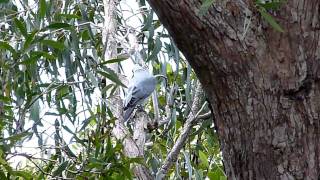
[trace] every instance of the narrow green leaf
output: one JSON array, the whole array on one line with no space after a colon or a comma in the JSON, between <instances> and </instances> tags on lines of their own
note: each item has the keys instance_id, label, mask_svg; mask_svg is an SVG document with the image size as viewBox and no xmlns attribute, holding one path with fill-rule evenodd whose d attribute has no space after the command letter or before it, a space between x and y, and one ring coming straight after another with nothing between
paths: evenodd
<instances>
[{"instance_id":1,"label":"narrow green leaf","mask_svg":"<svg viewBox=\"0 0 320 180\"><path fill-rule=\"evenodd\" d=\"M84 130L87 126L89 124L94 120L94 117L92 116L88 118L83 121L82 124L83 124L79 131L80 131Z\"/></svg>"},{"instance_id":2,"label":"narrow green leaf","mask_svg":"<svg viewBox=\"0 0 320 180\"><path fill-rule=\"evenodd\" d=\"M108 90L114 86L113 84L109 84L105 86L101 91L102 94L107 92Z\"/></svg>"},{"instance_id":3,"label":"narrow green leaf","mask_svg":"<svg viewBox=\"0 0 320 180\"><path fill-rule=\"evenodd\" d=\"M69 147L70 146L65 146L64 150L68 156L73 158L77 158L77 156L73 153ZM75 137L76 137L76 136L75 135ZM78 138L77 137L77 139L78 139Z\"/></svg>"},{"instance_id":4,"label":"narrow green leaf","mask_svg":"<svg viewBox=\"0 0 320 180\"><path fill-rule=\"evenodd\" d=\"M199 10L199 16L202 16L207 13L207 12L209 8L214 2L214 0L203 0L202 4Z\"/></svg>"},{"instance_id":5,"label":"narrow green leaf","mask_svg":"<svg viewBox=\"0 0 320 180\"><path fill-rule=\"evenodd\" d=\"M64 161L66 162L61 163L58 168L54 171L52 175L54 176L52 177L56 176L59 176L66 168L68 165L68 161Z\"/></svg>"},{"instance_id":6,"label":"narrow green leaf","mask_svg":"<svg viewBox=\"0 0 320 180\"><path fill-rule=\"evenodd\" d=\"M70 29L68 28L72 27L72 25L65 23L53 23L48 26L43 29L61 29L59 28L66 29Z\"/></svg>"},{"instance_id":7,"label":"narrow green leaf","mask_svg":"<svg viewBox=\"0 0 320 180\"><path fill-rule=\"evenodd\" d=\"M160 51L162 47L162 43L160 39L161 38L157 38L155 42L155 44L154 49L153 49L151 54L148 58L147 61L151 60L156 59L158 54Z\"/></svg>"},{"instance_id":8,"label":"narrow green leaf","mask_svg":"<svg viewBox=\"0 0 320 180\"><path fill-rule=\"evenodd\" d=\"M48 40L46 39L47 40L42 40L41 43L44 43L42 44L47 45L57 49L62 50L65 48L64 44L60 42L52 40Z\"/></svg>"},{"instance_id":9,"label":"narrow green leaf","mask_svg":"<svg viewBox=\"0 0 320 180\"><path fill-rule=\"evenodd\" d=\"M143 26L142 31L146 31L151 27L153 20L153 13L155 12L151 11L150 14L149 13L146 19L145 18L144 27Z\"/></svg>"},{"instance_id":10,"label":"narrow green leaf","mask_svg":"<svg viewBox=\"0 0 320 180\"><path fill-rule=\"evenodd\" d=\"M126 87L120 80L117 75L116 73L112 73L98 70L97 73L98 73L105 77L114 82L118 85L120 85L124 87Z\"/></svg>"},{"instance_id":11,"label":"narrow green leaf","mask_svg":"<svg viewBox=\"0 0 320 180\"><path fill-rule=\"evenodd\" d=\"M52 55L47 52L41 51L34 51L30 54L39 55L40 55L49 60L55 60L56 58L56 57Z\"/></svg>"},{"instance_id":12,"label":"narrow green leaf","mask_svg":"<svg viewBox=\"0 0 320 180\"><path fill-rule=\"evenodd\" d=\"M221 180L225 180L227 179L223 172L222 172L220 168L216 168L215 170L212 170L208 172L208 176L210 180L218 180L216 179Z\"/></svg>"},{"instance_id":13,"label":"narrow green leaf","mask_svg":"<svg viewBox=\"0 0 320 180\"><path fill-rule=\"evenodd\" d=\"M25 23L22 21L16 18L14 18L14 23L15 25L19 30L24 37L27 37L28 35Z\"/></svg>"},{"instance_id":14,"label":"narrow green leaf","mask_svg":"<svg viewBox=\"0 0 320 180\"><path fill-rule=\"evenodd\" d=\"M60 100L64 97L69 94L69 86L68 85L64 85L64 86L59 87L56 92L56 100Z\"/></svg>"},{"instance_id":15,"label":"narrow green leaf","mask_svg":"<svg viewBox=\"0 0 320 180\"><path fill-rule=\"evenodd\" d=\"M0 0L0 4L3 3L8 3L10 1L8 0Z\"/></svg>"},{"instance_id":16,"label":"narrow green leaf","mask_svg":"<svg viewBox=\"0 0 320 180\"><path fill-rule=\"evenodd\" d=\"M20 140L25 137L33 134L30 132L21 132L23 133L16 134L9 137L5 138L5 140L9 140L16 141Z\"/></svg>"},{"instance_id":17,"label":"narrow green leaf","mask_svg":"<svg viewBox=\"0 0 320 180\"><path fill-rule=\"evenodd\" d=\"M46 11L46 0L40 0L39 15L39 16L41 19L45 17Z\"/></svg>"},{"instance_id":18,"label":"narrow green leaf","mask_svg":"<svg viewBox=\"0 0 320 180\"><path fill-rule=\"evenodd\" d=\"M91 71L88 71L87 74L90 81L96 88L97 86L98 88L99 84L96 78Z\"/></svg>"},{"instance_id":19,"label":"narrow green leaf","mask_svg":"<svg viewBox=\"0 0 320 180\"><path fill-rule=\"evenodd\" d=\"M33 177L28 171L12 171L11 173L16 176L22 177L22 178L26 180L30 180L34 178Z\"/></svg>"},{"instance_id":20,"label":"narrow green leaf","mask_svg":"<svg viewBox=\"0 0 320 180\"><path fill-rule=\"evenodd\" d=\"M19 64L31 65L37 62L37 60L42 56L40 55L31 55L30 57L20 62L22 63Z\"/></svg>"},{"instance_id":21,"label":"narrow green leaf","mask_svg":"<svg viewBox=\"0 0 320 180\"><path fill-rule=\"evenodd\" d=\"M121 166L116 168L120 170L121 173L122 171L123 175L124 175L128 178L125 179L132 179L131 172L130 174L129 168Z\"/></svg>"},{"instance_id":22,"label":"narrow green leaf","mask_svg":"<svg viewBox=\"0 0 320 180\"><path fill-rule=\"evenodd\" d=\"M282 28L270 14L263 8L259 8L259 11L263 18L276 30L280 32L284 32L284 30Z\"/></svg>"},{"instance_id":23,"label":"narrow green leaf","mask_svg":"<svg viewBox=\"0 0 320 180\"><path fill-rule=\"evenodd\" d=\"M205 153L201 151L199 151L199 156L202 164L206 166L204 167L208 167L209 166L208 159L207 155Z\"/></svg>"},{"instance_id":24,"label":"narrow green leaf","mask_svg":"<svg viewBox=\"0 0 320 180\"><path fill-rule=\"evenodd\" d=\"M268 2L263 2L263 3L260 1L258 1L256 2L258 6L262 7L268 10L270 9L272 10L276 10L280 8L281 6L285 1L286 0L282 0L275 2L276 1Z\"/></svg>"},{"instance_id":25,"label":"narrow green leaf","mask_svg":"<svg viewBox=\"0 0 320 180\"><path fill-rule=\"evenodd\" d=\"M58 17L64 17L68 19L80 19L81 17L75 14L57 14Z\"/></svg>"},{"instance_id":26,"label":"narrow green leaf","mask_svg":"<svg viewBox=\"0 0 320 180\"><path fill-rule=\"evenodd\" d=\"M0 165L5 165L5 166L10 164L6 161L8 160L6 160L1 157L5 157L3 155L2 147L0 150ZM0 168L0 170L1 170L1 169Z\"/></svg>"},{"instance_id":27,"label":"narrow green leaf","mask_svg":"<svg viewBox=\"0 0 320 180\"><path fill-rule=\"evenodd\" d=\"M40 99L36 100L37 101L33 103L30 110L30 119L31 119L36 122L38 122L40 119L40 114L39 116L40 112L40 109L39 100Z\"/></svg>"},{"instance_id":28,"label":"narrow green leaf","mask_svg":"<svg viewBox=\"0 0 320 180\"><path fill-rule=\"evenodd\" d=\"M91 40L90 39L89 31L88 30L84 30L81 34L81 37L83 41Z\"/></svg>"},{"instance_id":29,"label":"narrow green leaf","mask_svg":"<svg viewBox=\"0 0 320 180\"><path fill-rule=\"evenodd\" d=\"M62 126L65 130L71 134L75 135L74 134L74 132L72 132L72 130L68 127L64 125L62 125Z\"/></svg>"},{"instance_id":30,"label":"narrow green leaf","mask_svg":"<svg viewBox=\"0 0 320 180\"><path fill-rule=\"evenodd\" d=\"M34 39L35 35L38 31L33 31L31 34L27 35L26 40L24 43L24 45L23 49L25 50L30 47L30 46L32 43Z\"/></svg>"},{"instance_id":31,"label":"narrow green leaf","mask_svg":"<svg viewBox=\"0 0 320 180\"><path fill-rule=\"evenodd\" d=\"M14 48L7 43L8 42L0 41L0 49L8 50L9 51L13 54L17 54Z\"/></svg>"},{"instance_id":32,"label":"narrow green leaf","mask_svg":"<svg viewBox=\"0 0 320 180\"><path fill-rule=\"evenodd\" d=\"M5 97L7 96L0 95L0 102L9 103L13 100L9 97Z\"/></svg>"},{"instance_id":33,"label":"narrow green leaf","mask_svg":"<svg viewBox=\"0 0 320 180\"><path fill-rule=\"evenodd\" d=\"M1 168L0 173L0 179L7 179L7 178L3 170ZM1 0L0 0L0 4L1 2Z\"/></svg>"},{"instance_id":34,"label":"narrow green leaf","mask_svg":"<svg viewBox=\"0 0 320 180\"><path fill-rule=\"evenodd\" d=\"M49 60L55 60L56 58L52 55L49 54L49 53L41 51L34 51L30 53L30 57L20 62L19 64L26 64L24 65L32 64L36 62L37 62L37 60L43 56L45 58Z\"/></svg>"},{"instance_id":35,"label":"narrow green leaf","mask_svg":"<svg viewBox=\"0 0 320 180\"><path fill-rule=\"evenodd\" d=\"M71 29L71 39L72 39L71 43L71 47L73 48L76 55L78 57L81 59L82 59L82 57L79 45L80 45L78 34L75 30L76 29Z\"/></svg>"},{"instance_id":36,"label":"narrow green leaf","mask_svg":"<svg viewBox=\"0 0 320 180\"><path fill-rule=\"evenodd\" d=\"M101 65L114 63L117 63L125 60L129 58L127 57L116 57L118 58L113 58L102 62L98 64Z\"/></svg>"}]
</instances>

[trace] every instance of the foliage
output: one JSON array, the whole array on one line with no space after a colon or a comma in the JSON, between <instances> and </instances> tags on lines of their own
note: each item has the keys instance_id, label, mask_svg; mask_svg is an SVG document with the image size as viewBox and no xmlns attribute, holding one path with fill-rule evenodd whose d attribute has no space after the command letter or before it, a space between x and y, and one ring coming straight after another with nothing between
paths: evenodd
<instances>
[{"instance_id":1,"label":"foliage","mask_svg":"<svg viewBox=\"0 0 320 180\"><path fill-rule=\"evenodd\" d=\"M256 1L256 5L257 7L259 12L264 19L276 30L280 32L284 32L283 28L279 25L275 19L268 13L268 10L270 10L270 11L279 9L281 5L286 1L284 0L278 0L266 1L258 0Z\"/></svg>"},{"instance_id":2,"label":"foliage","mask_svg":"<svg viewBox=\"0 0 320 180\"><path fill-rule=\"evenodd\" d=\"M98 178L115 179L133 179L130 167L135 163L145 163L152 172L156 173L181 131L193 99L197 79L191 69L170 38L167 32L162 26L149 6L142 0L138 4L136 10L128 8L125 1L117 5L117 32L119 46L117 49L119 56L109 60L103 58L105 49L102 37L103 30L102 26L104 9L101 1L93 0L80 2L71 0L66 1L58 0L41 0L33 2L23 0L19 1L0 1L0 142L0 173L1 179L15 178L28 179L36 178L43 179L59 177L81 179L85 177L92 179ZM111 97L103 97L104 92L109 91L113 92L117 89L124 90L126 85L108 65L115 63L119 64L124 75L127 70L130 59L122 54L128 54L129 39L126 34L132 30L136 32L140 52L154 74L165 74L168 78L167 89L164 82L157 87L160 115L165 116L165 108L170 98L174 101L170 104L172 115L168 124L151 132L149 140L154 143L146 152L145 159L131 159L124 156L122 152L122 143L110 135L115 121L112 110L105 104ZM198 179L224 177L219 148L212 122L208 119L194 127L188 141L169 175L173 179L190 177ZM146 104L150 117L155 118L154 108L151 102ZM133 28L130 24L131 18L142 24ZM104 78L110 79L111 83L107 85Z\"/></svg>"}]
</instances>

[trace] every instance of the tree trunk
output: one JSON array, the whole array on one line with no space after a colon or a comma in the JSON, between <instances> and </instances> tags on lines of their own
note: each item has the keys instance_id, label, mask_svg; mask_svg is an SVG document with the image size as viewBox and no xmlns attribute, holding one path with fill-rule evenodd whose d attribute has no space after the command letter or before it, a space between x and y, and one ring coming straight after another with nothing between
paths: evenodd
<instances>
[{"instance_id":1,"label":"tree trunk","mask_svg":"<svg viewBox=\"0 0 320 180\"><path fill-rule=\"evenodd\" d=\"M283 33L277 32L261 17L253 1L245 0L215 0L214 4L204 16L199 16L200 0L149 0L149 2L176 43L194 69L203 86L212 105L224 160L225 170L229 179L318 179L320 172L320 145L319 141L320 137L319 123L320 119L320 24L320 0L294 0L286 1L279 10L270 12L277 21L284 29ZM248 29L244 28L249 24Z\"/></svg>"}]
</instances>

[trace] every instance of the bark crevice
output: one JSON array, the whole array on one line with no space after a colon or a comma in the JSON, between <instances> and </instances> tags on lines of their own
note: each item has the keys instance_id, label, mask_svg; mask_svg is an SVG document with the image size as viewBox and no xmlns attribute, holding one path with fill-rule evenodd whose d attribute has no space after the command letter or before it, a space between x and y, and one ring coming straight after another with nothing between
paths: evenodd
<instances>
[{"instance_id":1,"label":"bark crevice","mask_svg":"<svg viewBox=\"0 0 320 180\"><path fill-rule=\"evenodd\" d=\"M151 5L168 31L195 71L200 80L213 108L213 112L221 144L226 173L230 179L318 179L320 170L319 158L320 118L320 87L319 83L320 51L320 31L314 28L319 26L319 12L320 2L316 0L296 0L288 1L277 11L269 12L285 30L284 34L274 30L257 12L252 1L217 0L207 13L202 18L197 14L200 4L200 0L183 0L179 1L163 0L149 0ZM249 13L251 24L243 37L244 28L243 24Z\"/></svg>"}]
</instances>

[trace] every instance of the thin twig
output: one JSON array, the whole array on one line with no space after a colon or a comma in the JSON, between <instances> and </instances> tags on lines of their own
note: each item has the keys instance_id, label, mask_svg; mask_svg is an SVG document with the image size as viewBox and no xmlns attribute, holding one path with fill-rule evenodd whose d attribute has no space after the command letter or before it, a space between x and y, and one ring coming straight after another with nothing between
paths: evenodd
<instances>
[{"instance_id":1,"label":"thin twig","mask_svg":"<svg viewBox=\"0 0 320 180\"><path fill-rule=\"evenodd\" d=\"M194 116L191 112L189 115L189 117L187 120L182 130L182 132L175 143L164 162L157 174L156 177L157 180L159 179L163 179L164 177L168 172L173 164L176 162L181 149L182 149L185 143L188 138L189 133L193 126L195 121L198 119L199 114L203 111L207 104L207 102L205 102L197 113Z\"/></svg>"}]
</instances>

